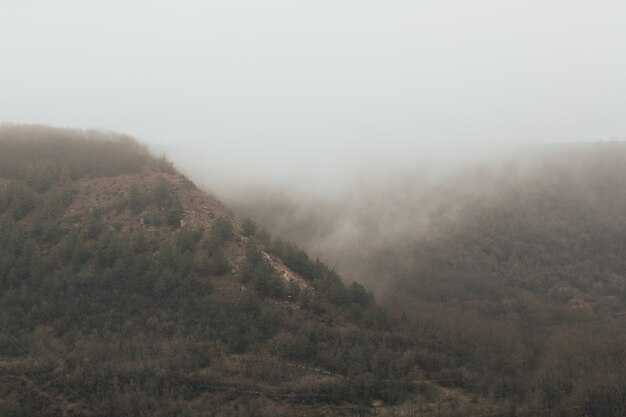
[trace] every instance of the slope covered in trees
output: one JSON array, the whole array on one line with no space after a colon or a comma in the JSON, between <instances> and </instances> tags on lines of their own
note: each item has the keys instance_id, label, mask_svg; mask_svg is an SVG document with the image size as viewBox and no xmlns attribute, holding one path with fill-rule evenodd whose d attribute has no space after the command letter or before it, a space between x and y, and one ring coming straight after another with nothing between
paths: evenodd
<instances>
[{"instance_id":1,"label":"slope covered in trees","mask_svg":"<svg viewBox=\"0 0 626 417\"><path fill-rule=\"evenodd\" d=\"M409 306L419 300L417 324L432 326L426 318L436 316L437 336L444 344L453 364L441 370L454 375L453 383L493 391L502 396L519 396L527 401L530 397L547 408L566 415L618 416L625 414L626 369L626 147L620 143L554 146L524 162L478 172L463 179L448 203L453 205L463 190L474 190L457 205L462 208L454 219L441 224L437 232L411 241L389 268L393 277L388 293L399 304Z\"/></svg>"},{"instance_id":2,"label":"slope covered in trees","mask_svg":"<svg viewBox=\"0 0 626 417\"><path fill-rule=\"evenodd\" d=\"M382 222L376 230L388 238L384 243L362 241L351 249L358 252L361 269L386 278L385 310L378 306L372 294L359 283L344 284L335 270L248 220L241 222L161 158L156 158L132 139L114 134L6 125L0 129L0 414L9 416L66 415L84 416L199 415L227 416L356 415L413 415L624 416L626 321L625 309L626 181L624 149L619 145L561 148L517 165L476 171L432 191L428 228L403 229L402 239L393 240Z\"/></svg>"},{"instance_id":3,"label":"slope covered in trees","mask_svg":"<svg viewBox=\"0 0 626 417\"><path fill-rule=\"evenodd\" d=\"M411 178L400 178L329 203L283 198L278 205L264 197L240 200L239 211L252 216L334 263L345 274L375 288L381 302L394 312L406 312L416 339L415 350L419 365L441 384L466 388L478 395L509 402L518 415L531 405L547 415L617 416L625 413L626 293L626 149L625 143L557 144L527 151L510 158L478 165L427 184Z\"/></svg>"},{"instance_id":4,"label":"slope covered in trees","mask_svg":"<svg viewBox=\"0 0 626 417\"><path fill-rule=\"evenodd\" d=\"M275 239L248 220L241 225L221 204L201 191L162 158L154 158L134 140L116 135L33 127L4 126L0 133L0 414L8 416L241 415L338 415L366 410L374 398L394 405L423 388L409 382L420 376L414 360L404 354L410 341L398 332L398 324L377 307L371 294L357 283L346 287L335 271L291 244Z\"/></svg>"}]
</instances>

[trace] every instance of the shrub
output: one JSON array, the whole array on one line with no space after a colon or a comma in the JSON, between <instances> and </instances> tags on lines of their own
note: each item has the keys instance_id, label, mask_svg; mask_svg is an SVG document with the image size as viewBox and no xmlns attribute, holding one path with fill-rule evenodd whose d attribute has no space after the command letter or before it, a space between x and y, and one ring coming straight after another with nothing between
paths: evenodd
<instances>
[{"instance_id":1,"label":"shrub","mask_svg":"<svg viewBox=\"0 0 626 417\"><path fill-rule=\"evenodd\" d=\"M222 217L218 217L220 218L216 219L211 228L210 235L212 238L216 238L222 241L226 240L232 236L233 236L234 232L232 224L230 221Z\"/></svg>"},{"instance_id":2,"label":"shrub","mask_svg":"<svg viewBox=\"0 0 626 417\"><path fill-rule=\"evenodd\" d=\"M256 235L257 230L257 226L255 222L251 219L250 218L246 218L242 224L242 231L243 235L247 237Z\"/></svg>"},{"instance_id":3,"label":"shrub","mask_svg":"<svg viewBox=\"0 0 626 417\"><path fill-rule=\"evenodd\" d=\"M133 185L129 191L129 195L128 202L129 207L134 214L138 214L143 210L145 206L145 202L141 193L137 185Z\"/></svg>"},{"instance_id":4,"label":"shrub","mask_svg":"<svg viewBox=\"0 0 626 417\"><path fill-rule=\"evenodd\" d=\"M165 218L166 224L172 227L180 227L180 223L183 213L183 209L181 205L177 202L167 208L165 212Z\"/></svg>"}]
</instances>

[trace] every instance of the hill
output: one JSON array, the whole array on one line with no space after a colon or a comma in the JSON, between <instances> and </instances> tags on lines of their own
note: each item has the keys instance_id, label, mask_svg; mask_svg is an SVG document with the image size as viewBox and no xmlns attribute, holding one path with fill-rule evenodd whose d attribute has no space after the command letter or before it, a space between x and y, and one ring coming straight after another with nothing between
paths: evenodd
<instances>
[{"instance_id":1,"label":"hill","mask_svg":"<svg viewBox=\"0 0 626 417\"><path fill-rule=\"evenodd\" d=\"M393 311L406 312L418 341L415 353L420 366L442 385L465 388L480 396L509 401L517 407L533 404L534 414L614 416L624 415L626 320L626 143L598 143L551 145L521 153L508 159L474 166L430 184L410 177L371 185L366 190L331 201L319 202L290 198L288 194L274 200L263 195L234 202L238 211L253 217L332 262L344 274L376 289L383 304Z\"/></svg>"},{"instance_id":2,"label":"hill","mask_svg":"<svg viewBox=\"0 0 626 417\"><path fill-rule=\"evenodd\" d=\"M392 265L386 264L393 278L387 290L396 305L410 306L420 299L423 307L415 309L422 327L434 325L426 317L435 317L436 328L433 337L443 342L452 364L444 375L455 375L455 384L493 391L501 396L517 395L527 399L532 396L546 408L569 415L619 416L626 412L622 393L626 391L625 369L626 322L626 145L619 143L564 145L551 147L529 158L503 167L491 167L464 177L448 196L447 204L460 208L454 217L438 224L436 232L414 238L399 252Z\"/></svg>"},{"instance_id":3,"label":"hill","mask_svg":"<svg viewBox=\"0 0 626 417\"><path fill-rule=\"evenodd\" d=\"M346 415L370 410L373 399L391 406L430 389L410 382L423 376L412 358L406 355L410 340L399 332L399 322L377 307L372 295L359 284L344 285L335 271L291 244L276 239L249 220L239 222L215 199L177 172L164 158L155 158L132 138L108 133L11 125L0 128L0 414L8 416L149 416Z\"/></svg>"},{"instance_id":4,"label":"hill","mask_svg":"<svg viewBox=\"0 0 626 417\"><path fill-rule=\"evenodd\" d=\"M241 221L214 198L177 171L164 157L156 158L132 138L111 133L10 125L0 128L0 414L10 416L282 416L399 415L444 416L624 416L626 384L625 250L626 246L626 150L619 144L559 147L498 166L481 167L427 188L416 188L414 182L400 183L385 194L374 188L364 204L348 205L349 226L326 220L338 212L312 206L317 217L308 223L309 238L328 229L337 237L331 259L343 258L364 284L377 278L385 284L377 286L384 309L361 283L345 284L335 270L247 219ZM293 206L268 199L287 226Z\"/></svg>"}]
</instances>

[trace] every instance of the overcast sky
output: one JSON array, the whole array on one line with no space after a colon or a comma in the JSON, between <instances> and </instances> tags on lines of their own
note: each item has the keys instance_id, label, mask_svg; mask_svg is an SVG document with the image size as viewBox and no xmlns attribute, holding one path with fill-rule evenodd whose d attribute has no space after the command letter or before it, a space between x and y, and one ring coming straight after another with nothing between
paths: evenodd
<instances>
[{"instance_id":1,"label":"overcast sky","mask_svg":"<svg viewBox=\"0 0 626 417\"><path fill-rule=\"evenodd\" d=\"M424 155L448 152L466 156L505 144L626 138L626 1L499 1L234 0L176 1L0 0L0 121L107 129L124 132L168 151L183 168L215 178L310 178L332 178L366 163L374 170L417 163Z\"/></svg>"}]
</instances>

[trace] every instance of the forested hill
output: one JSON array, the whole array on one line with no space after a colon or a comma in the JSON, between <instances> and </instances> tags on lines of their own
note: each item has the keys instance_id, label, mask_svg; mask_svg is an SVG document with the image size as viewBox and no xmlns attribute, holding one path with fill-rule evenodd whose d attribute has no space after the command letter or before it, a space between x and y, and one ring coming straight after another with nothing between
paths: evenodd
<instances>
[{"instance_id":1,"label":"forested hill","mask_svg":"<svg viewBox=\"0 0 626 417\"><path fill-rule=\"evenodd\" d=\"M406 313L418 342L415 352L421 367L442 384L463 388L482 396L505 400L516 406L516 415L524 415L521 407L533 407L529 415L606 416L626 416L626 367L626 143L555 144L524 149L514 155L461 168L458 173L437 177L433 182L408 176L386 179L381 185L373 181L364 189L351 190L351 194L318 201L284 194L279 200L251 194L233 203L239 212L254 217L330 261L343 273L375 288L381 304L394 311Z\"/></svg>"},{"instance_id":2,"label":"forested hill","mask_svg":"<svg viewBox=\"0 0 626 417\"><path fill-rule=\"evenodd\" d=\"M343 415L371 409L373 399L391 405L402 402L422 388L408 382L423 377L414 358L405 354L410 341L398 331L399 324L377 306L370 292L357 283L345 286L335 271L291 244L272 237L250 220L239 222L217 201L177 172L164 158L156 158L133 139L115 134L11 125L0 128L0 414L4 416L240 416Z\"/></svg>"},{"instance_id":3,"label":"forested hill","mask_svg":"<svg viewBox=\"0 0 626 417\"><path fill-rule=\"evenodd\" d=\"M407 247L411 260L410 266L404 265L409 274L398 271L395 277L396 282L412 286L421 297L462 301L472 299L497 302L523 291L549 296L567 302L583 297L588 307L617 317L620 313L612 297L626 300L626 161L626 145L618 143L584 145L555 145L527 160L489 169L483 169L467 175L452 188L448 188L444 204L457 210L454 216L438 224L435 233L415 237Z\"/></svg>"},{"instance_id":4,"label":"forested hill","mask_svg":"<svg viewBox=\"0 0 626 417\"><path fill-rule=\"evenodd\" d=\"M436 340L449 361L443 374L456 380L457 385L493 391L503 396L518 396L542 405L549 415L626 416L626 379L626 190L626 143L595 143L585 144L551 145L500 164L482 165L432 190L429 196L450 215L434 217L428 232L403 238L401 246L390 245L371 257L390 277L386 293L390 304L410 309L422 336Z\"/></svg>"},{"instance_id":5,"label":"forested hill","mask_svg":"<svg viewBox=\"0 0 626 417\"><path fill-rule=\"evenodd\" d=\"M618 417L626 414L626 163L626 151L622 145L559 146L517 162L476 169L411 199L411 189L350 212L358 224L374 225L386 241L362 240L337 254L349 258L357 252L364 281L373 276L385 278L386 310L378 306L372 294L358 283L345 284L335 270L249 220L238 220L219 201L196 187L164 158L156 158L130 137L109 133L30 126L0 126L0 416L305 416L398 415L443 416L571 416ZM390 234L384 219L393 219L402 235ZM426 215L418 210L414 203L428 202ZM369 209L390 211L384 217Z\"/></svg>"},{"instance_id":6,"label":"forested hill","mask_svg":"<svg viewBox=\"0 0 626 417\"><path fill-rule=\"evenodd\" d=\"M455 370L460 385L482 385L486 374L503 379L496 389L525 396L537 386L536 400L546 408L564 415L621 416L626 414L626 367L626 147L624 143L552 145L536 153L501 166L486 167L469 174L448 189L447 203L459 209L454 217L440 224L436 232L425 236L416 236L403 248L398 250L393 261L385 264L393 277L387 292L397 306L417 306L415 313L423 325L432 326L429 316L439 325L436 331L455 358L467 358Z\"/></svg>"}]
</instances>

